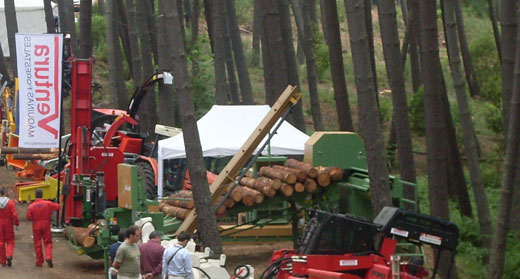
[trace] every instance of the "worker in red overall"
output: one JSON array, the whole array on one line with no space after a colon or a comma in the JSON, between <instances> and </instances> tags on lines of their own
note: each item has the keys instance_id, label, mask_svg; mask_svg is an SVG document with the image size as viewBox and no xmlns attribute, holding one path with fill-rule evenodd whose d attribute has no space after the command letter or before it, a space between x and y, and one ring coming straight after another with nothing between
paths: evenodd
<instances>
[{"instance_id":1,"label":"worker in red overall","mask_svg":"<svg viewBox=\"0 0 520 279\"><path fill-rule=\"evenodd\" d=\"M2 187L0 190L0 265L3 266L11 266L12 262L14 248L15 244L15 240L13 226L19 226L19 221L16 207L14 201L9 199L6 195L6 190Z\"/></svg>"},{"instance_id":2,"label":"worker in red overall","mask_svg":"<svg viewBox=\"0 0 520 279\"><path fill-rule=\"evenodd\" d=\"M33 222L33 235L34 247L36 255L36 266L41 267L43 263L43 256L41 243L42 237L45 248L45 259L51 269L53 267L52 256L52 248L51 225L51 216L53 211L59 211L60 205L56 203L42 199L43 193L41 189L35 189L35 195L36 199L29 207L27 213L27 219L32 220Z\"/></svg>"}]
</instances>

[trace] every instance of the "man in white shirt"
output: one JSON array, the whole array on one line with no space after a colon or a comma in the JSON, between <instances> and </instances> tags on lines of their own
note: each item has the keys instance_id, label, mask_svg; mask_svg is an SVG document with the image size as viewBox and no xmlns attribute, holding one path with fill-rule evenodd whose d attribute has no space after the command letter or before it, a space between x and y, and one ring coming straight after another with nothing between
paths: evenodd
<instances>
[{"instance_id":1,"label":"man in white shirt","mask_svg":"<svg viewBox=\"0 0 520 279\"><path fill-rule=\"evenodd\" d=\"M185 248L187 244L191 237L188 232L182 231L177 237L178 243L166 249L163 255L162 264L162 273L164 278L169 279L193 279L192 266L191 256L187 249Z\"/></svg>"}]
</instances>

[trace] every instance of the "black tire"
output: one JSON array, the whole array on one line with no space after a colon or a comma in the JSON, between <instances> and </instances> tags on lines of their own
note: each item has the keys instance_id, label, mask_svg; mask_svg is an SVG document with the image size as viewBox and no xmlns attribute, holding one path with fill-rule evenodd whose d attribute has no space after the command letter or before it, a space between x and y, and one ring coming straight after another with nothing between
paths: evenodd
<instances>
[{"instance_id":1,"label":"black tire","mask_svg":"<svg viewBox=\"0 0 520 279\"><path fill-rule=\"evenodd\" d=\"M157 195L157 188L155 184L155 174L153 169L151 165L147 162L138 162L135 164L138 168L139 174L142 177L143 181L143 186L144 184L146 194L148 199L155 199Z\"/></svg>"}]
</instances>

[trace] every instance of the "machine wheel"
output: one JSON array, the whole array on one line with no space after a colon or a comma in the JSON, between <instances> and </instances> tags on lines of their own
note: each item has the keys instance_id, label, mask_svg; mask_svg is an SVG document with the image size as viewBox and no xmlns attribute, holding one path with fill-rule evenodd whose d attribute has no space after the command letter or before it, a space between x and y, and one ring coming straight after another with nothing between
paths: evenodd
<instances>
[{"instance_id":1,"label":"machine wheel","mask_svg":"<svg viewBox=\"0 0 520 279\"><path fill-rule=\"evenodd\" d=\"M154 171L152 167L149 163L145 162L137 162L135 165L137 166L139 170L139 174L142 178L145 189L146 194L148 199L154 199L157 195L157 188L155 184L155 175Z\"/></svg>"}]
</instances>

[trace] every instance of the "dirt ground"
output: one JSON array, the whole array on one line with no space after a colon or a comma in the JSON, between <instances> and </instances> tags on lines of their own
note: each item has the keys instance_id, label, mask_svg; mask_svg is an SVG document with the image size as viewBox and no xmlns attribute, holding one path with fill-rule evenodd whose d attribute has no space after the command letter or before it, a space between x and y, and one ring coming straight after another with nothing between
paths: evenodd
<instances>
[{"instance_id":1,"label":"dirt ground","mask_svg":"<svg viewBox=\"0 0 520 279\"><path fill-rule=\"evenodd\" d=\"M31 222L26 219L26 212L29 205L25 203L17 203L17 208L20 221L19 231L15 231L15 249L12 267L0 267L0 279L28 279L30 278L51 279L69 278L74 277L84 279L102 279L104 270L103 260L94 260L86 256L77 255L74 249L67 244L67 242L61 234L53 233L53 255L54 267L50 268L44 263L44 267L35 267L35 256L33 247ZM290 241L270 244L254 244L244 245L236 244L224 246L224 252L227 257L227 270L231 274L236 266L243 264L251 264L255 269L255 277L258 278L268 264L273 251L277 249L292 247ZM0 170L0 187L4 186L8 188L9 193L9 197L14 199L13 186L16 182L21 181L16 176L16 171L1 165Z\"/></svg>"}]
</instances>

